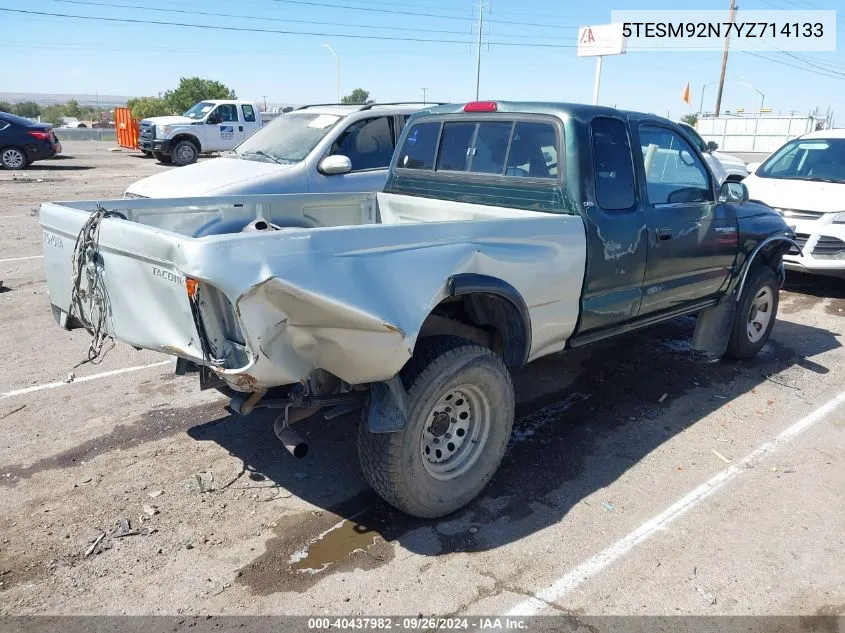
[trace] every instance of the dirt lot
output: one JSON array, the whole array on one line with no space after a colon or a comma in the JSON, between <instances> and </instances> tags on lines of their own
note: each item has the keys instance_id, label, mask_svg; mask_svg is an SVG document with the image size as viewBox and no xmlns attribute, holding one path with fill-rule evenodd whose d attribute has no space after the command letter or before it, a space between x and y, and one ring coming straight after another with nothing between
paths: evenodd
<instances>
[{"instance_id":1,"label":"dirt lot","mask_svg":"<svg viewBox=\"0 0 845 633\"><path fill-rule=\"evenodd\" d=\"M43 200L119 198L130 181L167 168L133 154L108 152L106 143L67 142L66 156L18 174L0 172L0 337L5 351L0 379L0 614L446 614L450 613L691 614L845 614L845 406L843 402L845 283L790 274L772 341L752 363L711 362L689 348L694 321L687 318L613 342L539 361L517 373L518 419L504 465L480 500L447 521L412 520L390 509L365 487L356 462L354 419L313 419L299 426L312 452L299 462L285 452L271 431L272 415L230 416L219 394L199 391L196 375L177 377L163 356L118 345L100 365L79 368L74 384L63 383L70 368L83 357L89 341L84 331L64 332L54 323L45 286L37 210ZM131 535L95 539L129 518Z\"/></svg>"}]
</instances>

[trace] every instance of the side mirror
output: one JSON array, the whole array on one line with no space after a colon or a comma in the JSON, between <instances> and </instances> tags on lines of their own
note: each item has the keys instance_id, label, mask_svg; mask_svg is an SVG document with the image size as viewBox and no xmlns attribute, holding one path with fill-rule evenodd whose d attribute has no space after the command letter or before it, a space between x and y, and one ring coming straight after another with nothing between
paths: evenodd
<instances>
[{"instance_id":1,"label":"side mirror","mask_svg":"<svg viewBox=\"0 0 845 633\"><path fill-rule=\"evenodd\" d=\"M713 152L717 150L718 148L718 144L713 141L708 141L706 147L708 152Z\"/></svg>"},{"instance_id":2,"label":"side mirror","mask_svg":"<svg viewBox=\"0 0 845 633\"><path fill-rule=\"evenodd\" d=\"M351 161L347 156L341 155L332 155L324 158L320 163L318 169L320 172L326 175L338 175L348 173L352 171L352 166Z\"/></svg>"},{"instance_id":3,"label":"side mirror","mask_svg":"<svg viewBox=\"0 0 845 633\"><path fill-rule=\"evenodd\" d=\"M723 183L720 190L719 202L728 202L734 204L741 204L749 200L749 193L747 187L744 183L735 181L728 181Z\"/></svg>"},{"instance_id":4,"label":"side mirror","mask_svg":"<svg viewBox=\"0 0 845 633\"><path fill-rule=\"evenodd\" d=\"M761 163L757 162L752 162L754 163L749 163L746 165L746 169L749 174L754 174L757 170L761 165Z\"/></svg>"}]
</instances>

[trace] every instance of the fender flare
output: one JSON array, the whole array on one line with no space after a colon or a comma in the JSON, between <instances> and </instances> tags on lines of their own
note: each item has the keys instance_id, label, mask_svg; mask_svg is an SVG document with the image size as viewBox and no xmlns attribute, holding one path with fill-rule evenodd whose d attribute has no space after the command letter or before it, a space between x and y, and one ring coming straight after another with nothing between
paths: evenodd
<instances>
[{"instance_id":1,"label":"fender flare","mask_svg":"<svg viewBox=\"0 0 845 633\"><path fill-rule=\"evenodd\" d=\"M191 141L197 148L198 154L202 152L202 144L199 138L193 133L185 131L180 131L173 136L169 141L169 143L171 150L175 145L175 144L183 140Z\"/></svg>"},{"instance_id":2,"label":"fender flare","mask_svg":"<svg viewBox=\"0 0 845 633\"><path fill-rule=\"evenodd\" d=\"M526 303L519 291L510 284L501 279L487 275L475 273L461 273L451 276L448 280L448 290L449 296L458 296L472 294L487 294L496 296L505 300L515 309L518 316L517 331L512 331L504 351L506 364L520 367L526 364L530 354L532 339L532 334L530 313Z\"/></svg>"},{"instance_id":3,"label":"fender flare","mask_svg":"<svg viewBox=\"0 0 845 633\"><path fill-rule=\"evenodd\" d=\"M769 244L779 241L787 242L798 250L803 256L803 250L794 239L784 235L774 235L765 239L757 245L743 265L742 271L740 275L740 281L737 287L735 301L739 301L742 295L747 277L751 269L753 263L758 254ZM784 276L781 270L780 278L782 282ZM781 261L781 269L784 267Z\"/></svg>"}]
</instances>

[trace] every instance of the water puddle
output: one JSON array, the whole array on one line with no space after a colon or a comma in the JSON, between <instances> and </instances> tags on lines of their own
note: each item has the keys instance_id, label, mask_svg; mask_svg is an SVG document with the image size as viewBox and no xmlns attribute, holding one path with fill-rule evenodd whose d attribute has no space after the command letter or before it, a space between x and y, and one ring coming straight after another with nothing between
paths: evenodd
<instances>
[{"instance_id":1,"label":"water puddle","mask_svg":"<svg viewBox=\"0 0 845 633\"><path fill-rule=\"evenodd\" d=\"M379 539L384 541L379 532L372 526L373 516L367 517L368 513L366 509L357 515L341 521L322 533L312 540L304 547L294 552L289 559L291 571L316 574L356 553L366 553Z\"/></svg>"}]
</instances>

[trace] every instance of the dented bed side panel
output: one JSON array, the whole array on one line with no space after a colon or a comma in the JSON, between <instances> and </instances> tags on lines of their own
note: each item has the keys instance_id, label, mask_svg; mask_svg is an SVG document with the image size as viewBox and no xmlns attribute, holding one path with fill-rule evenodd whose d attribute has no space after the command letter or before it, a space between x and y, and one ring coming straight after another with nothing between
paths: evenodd
<instances>
[{"instance_id":1,"label":"dented bed side panel","mask_svg":"<svg viewBox=\"0 0 845 633\"><path fill-rule=\"evenodd\" d=\"M378 194L382 223L366 223L371 216L362 212L359 224L250 233L232 233L195 237L115 218L102 221L100 248L110 307L109 332L127 343L203 362L200 342L185 287L186 276L200 281L199 312L212 315L228 302L244 345L229 356L225 366L207 362L232 388L247 391L295 383L307 378L317 367L329 371L352 385L391 379L412 355L421 326L429 314L449 293L449 278L460 273L477 273L500 279L517 289L528 307L531 320L531 359L562 349L577 323L586 254L584 226L580 216L525 212L469 204ZM41 219L45 232L45 258L51 302L60 307L70 304L70 258L77 233L88 214L83 209L44 204ZM219 336L227 327L205 328ZM47 243L57 239L63 244L58 250ZM181 221L171 217L169 224L177 227Z\"/></svg>"}]
</instances>

